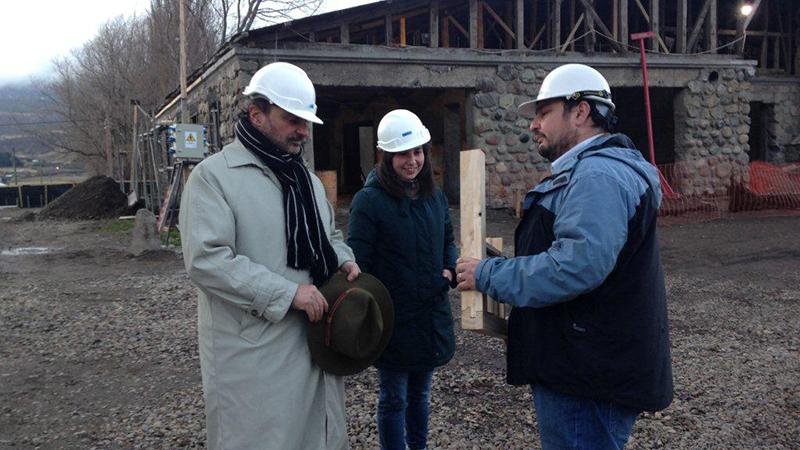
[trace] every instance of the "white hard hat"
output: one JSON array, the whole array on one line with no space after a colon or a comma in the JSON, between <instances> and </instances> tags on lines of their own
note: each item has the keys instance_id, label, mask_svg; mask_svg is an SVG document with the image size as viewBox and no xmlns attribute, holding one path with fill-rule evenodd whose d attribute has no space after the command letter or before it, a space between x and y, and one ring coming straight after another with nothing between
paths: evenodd
<instances>
[{"instance_id":1,"label":"white hard hat","mask_svg":"<svg viewBox=\"0 0 800 450\"><path fill-rule=\"evenodd\" d=\"M398 109L389 112L382 118L378 126L377 134L378 140L377 147L384 151L393 153L406 151L420 146L430 141L431 137L429 131L422 123L418 116L410 111L403 109Z\"/></svg>"},{"instance_id":2,"label":"white hard hat","mask_svg":"<svg viewBox=\"0 0 800 450\"><path fill-rule=\"evenodd\" d=\"M591 100L601 103L614 110L615 106L611 99L609 84L602 74L593 68L582 64L567 64L558 67L550 72L544 79L536 99L523 103L519 107L519 112L525 115L532 116L535 112L537 103L546 100L560 98L564 100L576 100L580 99Z\"/></svg>"},{"instance_id":3,"label":"white hard hat","mask_svg":"<svg viewBox=\"0 0 800 450\"><path fill-rule=\"evenodd\" d=\"M256 72L243 92L244 95L264 97L272 103L292 114L306 120L319 124L324 122L316 116L317 109L315 89L312 82L304 71L295 65L283 62L274 62L263 67Z\"/></svg>"}]
</instances>

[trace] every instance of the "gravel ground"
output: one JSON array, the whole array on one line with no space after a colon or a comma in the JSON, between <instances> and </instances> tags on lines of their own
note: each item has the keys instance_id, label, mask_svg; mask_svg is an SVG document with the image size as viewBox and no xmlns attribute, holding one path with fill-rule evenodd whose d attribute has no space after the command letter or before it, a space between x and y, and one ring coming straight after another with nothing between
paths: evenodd
<instances>
[{"instance_id":1,"label":"gravel ground","mask_svg":"<svg viewBox=\"0 0 800 450\"><path fill-rule=\"evenodd\" d=\"M178 254L172 251L151 252L135 258L128 256L129 235L103 231L107 222L36 222L20 220L25 213L11 208L0 212L0 449L55 448L82 449L168 449L204 447L204 416L196 343L195 302ZM661 413L643 415L636 425L628 449L679 449L800 448L800 305L800 217L750 217L699 224L672 225L661 228L662 253L667 279L676 389L674 403ZM457 352L453 361L436 372L432 394L431 449L538 448L536 422L529 390L505 385L504 342L457 330ZM377 449L376 408L376 372L372 369L347 379L348 424L352 448ZM492 211L488 217L489 232L510 241L516 221L505 213ZM48 247L48 254L16 254L25 247ZM455 294L450 296L456 313L459 302Z\"/></svg>"}]
</instances>

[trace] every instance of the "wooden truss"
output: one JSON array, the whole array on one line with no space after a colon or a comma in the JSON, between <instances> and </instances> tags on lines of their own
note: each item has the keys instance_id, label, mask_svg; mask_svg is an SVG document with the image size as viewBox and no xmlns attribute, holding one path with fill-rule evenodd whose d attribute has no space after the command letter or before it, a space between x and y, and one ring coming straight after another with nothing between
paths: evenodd
<instances>
[{"instance_id":1,"label":"wooden truss","mask_svg":"<svg viewBox=\"0 0 800 450\"><path fill-rule=\"evenodd\" d=\"M631 51L630 33L653 31L649 51L666 54L704 54L725 53L758 59L760 68L779 69L786 73L796 73L794 66L800 58L800 32L800 3L777 0L752 0L753 13L746 17L738 14L739 0L409 0L379 3L311 17L252 31L238 40L247 41L247 45L272 46L279 40L398 46L456 47L562 53L566 52L599 53L626 53Z\"/></svg>"}]
</instances>

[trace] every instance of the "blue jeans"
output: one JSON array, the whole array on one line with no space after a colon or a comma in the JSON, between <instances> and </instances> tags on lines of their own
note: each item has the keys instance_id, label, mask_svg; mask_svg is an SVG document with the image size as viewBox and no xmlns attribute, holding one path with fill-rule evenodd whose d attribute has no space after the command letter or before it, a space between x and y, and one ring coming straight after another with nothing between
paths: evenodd
<instances>
[{"instance_id":1,"label":"blue jeans","mask_svg":"<svg viewBox=\"0 0 800 450\"><path fill-rule=\"evenodd\" d=\"M409 448L413 450L425 449L427 445L430 388L433 371L421 372L403 372L378 368L380 389L378 407L378 426L381 448L385 450L404 450L407 442Z\"/></svg>"},{"instance_id":2,"label":"blue jeans","mask_svg":"<svg viewBox=\"0 0 800 450\"><path fill-rule=\"evenodd\" d=\"M624 449L639 411L609 402L576 397L556 392L539 385L532 386L536 412L543 450L560 449L586 450L591 449Z\"/></svg>"}]
</instances>

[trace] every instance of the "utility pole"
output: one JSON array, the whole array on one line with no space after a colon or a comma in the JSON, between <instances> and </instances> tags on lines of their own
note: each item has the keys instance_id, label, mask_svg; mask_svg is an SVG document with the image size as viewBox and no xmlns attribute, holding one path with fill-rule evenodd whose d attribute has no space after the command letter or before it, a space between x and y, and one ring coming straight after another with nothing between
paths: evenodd
<instances>
[{"instance_id":1,"label":"utility pole","mask_svg":"<svg viewBox=\"0 0 800 450\"><path fill-rule=\"evenodd\" d=\"M114 175L113 170L113 161L111 151L111 141L110 126L108 117L106 117L104 121L104 140L105 154L107 166L107 176L113 179Z\"/></svg>"},{"instance_id":2,"label":"utility pole","mask_svg":"<svg viewBox=\"0 0 800 450\"><path fill-rule=\"evenodd\" d=\"M186 34L185 11L185 0L179 0L179 29L180 59L180 86L181 90L180 111L180 121L185 124L186 120L186 109L187 87L186 80L187 76L186 69L187 52L186 47Z\"/></svg>"},{"instance_id":3,"label":"utility pole","mask_svg":"<svg viewBox=\"0 0 800 450\"><path fill-rule=\"evenodd\" d=\"M14 179L15 186L19 186L17 171L16 156L16 149L12 147L12 163Z\"/></svg>"}]
</instances>

